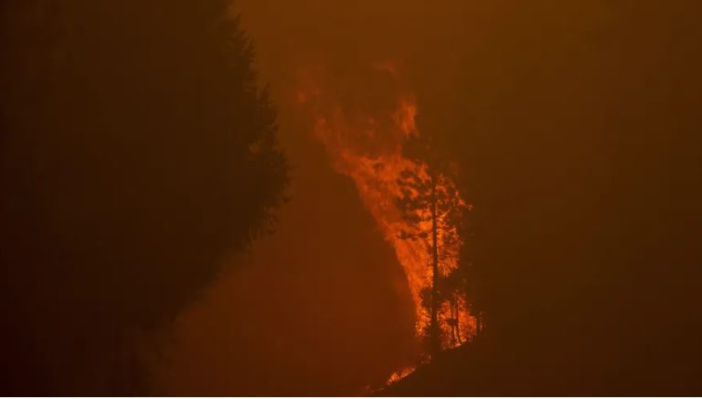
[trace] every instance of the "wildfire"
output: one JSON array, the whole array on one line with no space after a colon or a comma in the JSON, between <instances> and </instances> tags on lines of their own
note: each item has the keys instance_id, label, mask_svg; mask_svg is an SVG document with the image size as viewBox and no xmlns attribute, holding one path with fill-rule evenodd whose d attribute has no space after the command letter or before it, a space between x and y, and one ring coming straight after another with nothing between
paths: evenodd
<instances>
[{"instance_id":1,"label":"wildfire","mask_svg":"<svg viewBox=\"0 0 702 399\"><path fill-rule=\"evenodd\" d=\"M344 86L328 84L321 69L302 74L297 99L312 116L314 137L325 147L336 171L353 179L364 205L372 215L385 238L392 246L405 272L416 310L416 331L418 337L422 336L430 322L430 315L422 300L423 291L432 287L432 274L431 237L408 239L402 237L402 232L431 229L431 222L424 221L414 226L408 222L398 204L398 200L408 189L401 184L402 172L408 172L425 180L429 179L428 165L411 159L403 153L406 141L420 135L415 120L418 110L415 97L410 91L401 89L397 64L393 62L375 63L362 73L369 77L363 83L355 82ZM456 294L451 300L442 303L437 316L441 330L442 348L450 348L468 340L470 328L474 321L469 312L465 297ZM459 250L462 242L456 222L443 213L436 216L442 228L438 232L437 243L441 253L439 272L444 277L458 267ZM454 181L446 176L438 176L436 190L447 196L453 195L452 201L455 207L463 209L467 205L460 197ZM394 374L391 379L400 379L411 372L412 368ZM428 208L415 210L419 216L425 216L432 211Z\"/></svg>"},{"instance_id":2,"label":"wildfire","mask_svg":"<svg viewBox=\"0 0 702 399\"><path fill-rule=\"evenodd\" d=\"M400 380L404 378L409 375L415 371L416 367L409 367L392 374L390 378L388 379L387 384L391 384Z\"/></svg>"}]
</instances>

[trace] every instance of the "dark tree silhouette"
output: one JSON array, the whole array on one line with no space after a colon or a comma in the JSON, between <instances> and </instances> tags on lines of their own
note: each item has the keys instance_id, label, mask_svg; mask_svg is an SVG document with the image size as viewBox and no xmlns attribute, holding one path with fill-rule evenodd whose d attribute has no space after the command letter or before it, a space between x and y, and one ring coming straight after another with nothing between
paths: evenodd
<instances>
[{"instance_id":1,"label":"dark tree silhouette","mask_svg":"<svg viewBox=\"0 0 702 399\"><path fill-rule=\"evenodd\" d=\"M459 216L461 207L458 194L450 180L450 167L447 158L440 156L433 142L434 134L422 132L422 134L413 136L407 141L404 149L405 155L425 168L418 170L404 170L398 180L402 191L398 204L404 218L412 227L410 231L403 232L401 238L427 240L432 274L432 283L430 292L423 292L423 305L429 310L430 318L427 334L429 353L435 356L441 349L441 329L438 324L438 316L442 302L446 300L451 301L451 309L455 310L456 306L453 287L442 281L445 277L442 273L442 265L449 256L448 251L459 246L459 231L453 228L460 220ZM457 329L458 320L457 312L454 321ZM454 327L452 333L455 338L457 331Z\"/></svg>"},{"instance_id":2,"label":"dark tree silhouette","mask_svg":"<svg viewBox=\"0 0 702 399\"><path fill-rule=\"evenodd\" d=\"M2 279L3 393L90 395L143 393L142 348L153 349L152 339L217 276L226 253L243 250L254 238L275 228L275 211L281 204L288 177L285 159L277 145L275 112L265 90L260 90L253 67L254 47L235 18L229 17L228 1L118 0L34 0L2 3L2 28L0 43L4 53L1 69L0 226Z\"/></svg>"}]
</instances>

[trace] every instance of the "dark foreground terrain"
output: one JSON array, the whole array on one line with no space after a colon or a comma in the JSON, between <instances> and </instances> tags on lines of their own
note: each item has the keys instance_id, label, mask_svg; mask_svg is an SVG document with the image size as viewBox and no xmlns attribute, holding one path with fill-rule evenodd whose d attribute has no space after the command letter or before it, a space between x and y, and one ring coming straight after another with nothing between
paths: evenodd
<instances>
[{"instance_id":1,"label":"dark foreground terrain","mask_svg":"<svg viewBox=\"0 0 702 399\"><path fill-rule=\"evenodd\" d=\"M541 345L522 349L512 348L511 352L495 345L488 339L483 339L471 345L458 348L444 353L435 361L420 367L412 374L385 389L378 392L377 396L699 396L702 392L702 382L695 370L699 361L693 353L683 357L671 351L663 356L663 348L651 348L626 358L612 359L611 354L595 350L583 357L569 357L565 350L559 353L550 352L552 346L542 340Z\"/></svg>"}]
</instances>

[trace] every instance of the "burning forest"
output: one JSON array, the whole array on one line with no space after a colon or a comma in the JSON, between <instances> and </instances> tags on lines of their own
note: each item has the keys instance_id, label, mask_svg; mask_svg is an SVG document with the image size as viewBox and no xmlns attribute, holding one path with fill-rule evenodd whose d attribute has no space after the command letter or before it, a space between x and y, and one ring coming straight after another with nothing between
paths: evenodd
<instances>
[{"instance_id":1,"label":"burning forest","mask_svg":"<svg viewBox=\"0 0 702 399\"><path fill-rule=\"evenodd\" d=\"M464 239L464 213L473 208L462 198L455 181L456 168L451 163L437 156L430 132L422 132L417 125L418 107L417 98L405 84L396 62L381 62L361 68L361 81L357 77L344 84L330 78L321 67L302 69L299 74L300 89L297 94L298 103L309 116L312 134L324 147L335 170L353 180L364 205L393 249L403 269L414 301L416 314L416 336L423 348L420 361L426 361L438 351L456 347L470 340L476 333L476 319L471 313L467 295L467 265L462 265L459 258ZM411 366L394 374L389 382L402 378L415 368ZM382 95L374 94L379 88L383 89Z\"/></svg>"}]
</instances>

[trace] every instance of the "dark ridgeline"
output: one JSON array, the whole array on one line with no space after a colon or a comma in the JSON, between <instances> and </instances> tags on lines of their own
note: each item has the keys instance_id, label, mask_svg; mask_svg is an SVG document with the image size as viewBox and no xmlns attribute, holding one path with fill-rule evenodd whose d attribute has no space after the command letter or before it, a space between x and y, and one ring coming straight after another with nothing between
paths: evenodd
<instances>
[{"instance_id":1,"label":"dark ridgeline","mask_svg":"<svg viewBox=\"0 0 702 399\"><path fill-rule=\"evenodd\" d=\"M264 91L259 90L252 67L253 47L235 20L226 18L228 1L118 0L29 0L1 2L0 144L0 249L2 313L0 393L7 395L105 395L146 393L144 359L158 350L157 334L216 277L226 252L243 250L255 237L272 229L287 181L287 163L277 145L275 113Z\"/></svg>"},{"instance_id":2,"label":"dark ridgeline","mask_svg":"<svg viewBox=\"0 0 702 399\"><path fill-rule=\"evenodd\" d=\"M447 354L384 393L398 395L702 395L702 207L702 3L693 0L663 1L514 1L504 4L506 11L467 58L464 79L458 86L466 93L454 101L451 121L445 130L461 162L465 192L476 207L467 220L473 231L469 259L476 267L479 304L486 317L485 336L468 347Z\"/></svg>"}]
</instances>

